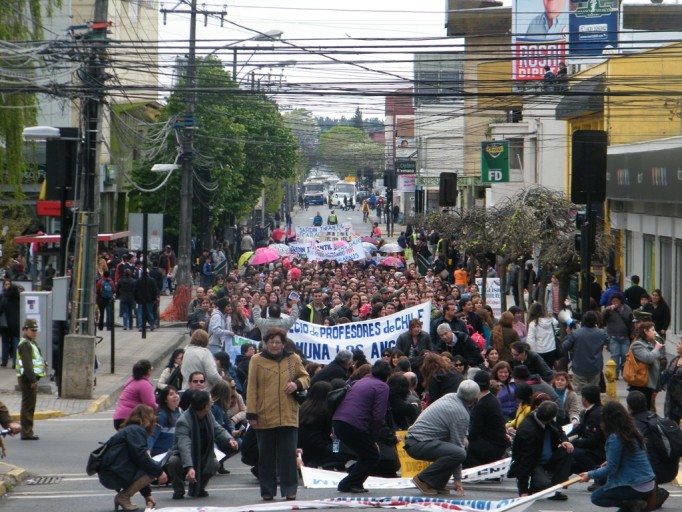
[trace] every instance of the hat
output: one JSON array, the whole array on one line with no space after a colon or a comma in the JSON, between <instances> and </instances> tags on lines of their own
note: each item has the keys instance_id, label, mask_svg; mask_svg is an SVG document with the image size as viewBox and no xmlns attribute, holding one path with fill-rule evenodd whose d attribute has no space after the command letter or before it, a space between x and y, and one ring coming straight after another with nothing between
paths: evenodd
<instances>
[{"instance_id":1,"label":"hat","mask_svg":"<svg viewBox=\"0 0 682 512\"><path fill-rule=\"evenodd\" d=\"M35 319L26 319L24 323L23 329L38 329L38 325Z\"/></svg>"},{"instance_id":2,"label":"hat","mask_svg":"<svg viewBox=\"0 0 682 512\"><path fill-rule=\"evenodd\" d=\"M528 380L530 377L530 372L526 365L521 365L517 366L513 369L513 376L516 380L518 378L524 380Z\"/></svg>"},{"instance_id":3,"label":"hat","mask_svg":"<svg viewBox=\"0 0 682 512\"><path fill-rule=\"evenodd\" d=\"M640 309L636 309L632 312L633 318L633 322L647 321L651 321L652 319L652 315L650 312L644 311Z\"/></svg>"},{"instance_id":4,"label":"hat","mask_svg":"<svg viewBox=\"0 0 682 512\"><path fill-rule=\"evenodd\" d=\"M489 373L483 370L480 370L475 373L472 380L478 384L481 391L489 390L490 384L490 377Z\"/></svg>"}]
</instances>

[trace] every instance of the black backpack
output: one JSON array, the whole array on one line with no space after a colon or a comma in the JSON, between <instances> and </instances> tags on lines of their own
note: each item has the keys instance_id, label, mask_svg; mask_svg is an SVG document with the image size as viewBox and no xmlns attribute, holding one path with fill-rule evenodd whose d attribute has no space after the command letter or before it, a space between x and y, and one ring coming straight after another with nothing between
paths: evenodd
<instances>
[{"instance_id":1,"label":"black backpack","mask_svg":"<svg viewBox=\"0 0 682 512\"><path fill-rule=\"evenodd\" d=\"M653 445L652 447L661 458L669 460L682 458L682 430L673 420L661 418L655 415L651 415L648 419L649 428L652 435Z\"/></svg>"}]
</instances>

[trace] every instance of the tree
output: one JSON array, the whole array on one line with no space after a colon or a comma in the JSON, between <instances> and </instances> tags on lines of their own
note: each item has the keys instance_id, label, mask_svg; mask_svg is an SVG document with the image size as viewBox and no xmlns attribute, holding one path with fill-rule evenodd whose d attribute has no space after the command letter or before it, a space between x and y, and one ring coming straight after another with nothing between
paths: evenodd
<instances>
[{"instance_id":1,"label":"tree","mask_svg":"<svg viewBox=\"0 0 682 512\"><path fill-rule=\"evenodd\" d=\"M329 167L342 177L347 176L355 176L359 171L380 169L383 165L384 153L384 148L370 139L363 131L357 128L345 126L338 126L325 131L320 138L320 163Z\"/></svg>"},{"instance_id":2,"label":"tree","mask_svg":"<svg viewBox=\"0 0 682 512\"><path fill-rule=\"evenodd\" d=\"M311 112L305 109L294 109L290 112L286 113L283 117L285 125L293 132L294 137L298 140L299 154L297 175L301 177L305 175L305 171L317 165L321 131Z\"/></svg>"},{"instance_id":3,"label":"tree","mask_svg":"<svg viewBox=\"0 0 682 512\"><path fill-rule=\"evenodd\" d=\"M356 107L355 115L351 118L350 122L351 126L362 130L364 129L364 126L362 112L359 107Z\"/></svg>"},{"instance_id":4,"label":"tree","mask_svg":"<svg viewBox=\"0 0 682 512\"><path fill-rule=\"evenodd\" d=\"M265 178L281 184L293 175L297 158L297 145L292 133L284 124L275 104L261 94L243 94L215 58L197 60L197 88L216 92L203 93L198 96L195 109L196 131L194 149L194 193L200 203L194 207L193 232L199 232L202 226L201 205L211 205L220 211L220 215L214 215L214 225L224 220L228 214L238 218L251 211L262 193ZM165 226L168 233L177 233L179 222L177 203L179 195L180 173L176 171L165 186L153 195L137 190L133 194L142 212L165 211ZM148 170L153 163L166 163L173 160L176 149L174 137L167 140L167 150L151 162L143 162L134 173L136 180L147 188L159 179ZM181 89L172 94L161 116L162 121L183 116L185 100Z\"/></svg>"},{"instance_id":5,"label":"tree","mask_svg":"<svg viewBox=\"0 0 682 512\"><path fill-rule=\"evenodd\" d=\"M16 91L0 95L0 107L2 111L0 118L0 184L7 187L9 194L4 195L0 208L0 218L5 219L4 225L9 228L5 237L5 255L10 256L14 251L9 241L26 229L30 221L25 208L21 205L24 195L22 186L27 165L24 158L23 128L36 123L37 109L35 94L21 92L26 85L25 81L12 78L13 74L9 72L2 78L6 84L16 82ZM61 4L61 0L0 0L0 41L15 41L38 40L43 38L43 13L51 17L54 7ZM12 61L4 60L3 66L20 67L20 72L16 76L24 75L31 72L30 65L22 64L17 65ZM22 57L21 61L29 60Z\"/></svg>"}]
</instances>

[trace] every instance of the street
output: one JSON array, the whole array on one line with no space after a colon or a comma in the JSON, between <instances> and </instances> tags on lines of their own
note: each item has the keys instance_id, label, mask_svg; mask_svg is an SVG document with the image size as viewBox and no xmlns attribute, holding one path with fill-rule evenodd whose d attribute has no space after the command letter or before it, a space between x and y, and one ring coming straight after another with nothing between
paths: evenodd
<instances>
[{"instance_id":1,"label":"street","mask_svg":"<svg viewBox=\"0 0 682 512\"><path fill-rule=\"evenodd\" d=\"M377 220L375 211L371 211L367 222L363 223L363 215L361 209L361 205L356 205L354 212L350 210L344 211L335 207L333 210L337 216L339 223L347 222L351 222L355 232L359 233L362 236L370 236L373 225ZM327 225L327 219L331 211L326 203L325 205L313 205L309 206L308 210L302 209L297 211L293 218L294 226L298 225L303 226L312 226L315 215L319 212L323 220L323 224ZM379 226L385 239L387 235L387 228L384 215ZM394 230L394 238L396 238L405 227L395 223Z\"/></svg>"},{"instance_id":2,"label":"street","mask_svg":"<svg viewBox=\"0 0 682 512\"><path fill-rule=\"evenodd\" d=\"M111 419L112 410L96 414L74 416L40 422L41 440L34 443L24 442L14 439L7 440L8 462L26 468L30 474L29 478L10 492L2 501L12 512L31 512L48 508L53 512L107 511L112 509L114 492L103 488L95 477L87 477L84 469L88 453L101 441L108 439L114 432ZM157 487L153 489L158 508L182 506L194 509L198 506L234 506L261 503L258 486L248 467L243 465L237 456L225 465L232 473L228 475L216 475L208 485L210 496L201 500L189 499L180 502L171 500L172 492L169 487ZM528 510L534 511L565 510L578 510L588 512L599 510L590 503L585 484L575 484L568 489L569 500L565 502L538 500ZM472 484L465 486L466 499L495 500L516 497L516 486L513 480L504 479L502 483ZM341 496L334 489L306 489L301 486L298 492L299 500L310 500ZM672 493L664 508L670 510L679 509L682 504L682 493L679 488L666 486ZM392 495L418 495L417 489L395 490ZM370 491L367 496L387 496L386 491ZM139 505L143 502L138 494L133 501Z\"/></svg>"}]
</instances>

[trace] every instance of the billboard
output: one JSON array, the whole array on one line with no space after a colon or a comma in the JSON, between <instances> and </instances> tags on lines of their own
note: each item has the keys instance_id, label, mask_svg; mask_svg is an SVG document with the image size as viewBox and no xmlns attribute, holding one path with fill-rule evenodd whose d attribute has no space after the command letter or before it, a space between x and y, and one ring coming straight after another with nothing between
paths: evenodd
<instances>
[{"instance_id":1,"label":"billboard","mask_svg":"<svg viewBox=\"0 0 682 512\"><path fill-rule=\"evenodd\" d=\"M481 181L485 183L500 183L509 182L509 145L508 141L485 141L481 143Z\"/></svg>"},{"instance_id":2,"label":"billboard","mask_svg":"<svg viewBox=\"0 0 682 512\"><path fill-rule=\"evenodd\" d=\"M585 0L571 3L571 9L569 21L569 50L571 57L601 55L605 49L617 47L618 41L618 5L617 0Z\"/></svg>"},{"instance_id":3,"label":"billboard","mask_svg":"<svg viewBox=\"0 0 682 512\"><path fill-rule=\"evenodd\" d=\"M559 63L565 61L569 29L569 0L514 0L512 7L512 26L513 80L542 80L545 72L544 67L549 66L555 73L559 66Z\"/></svg>"}]
</instances>

